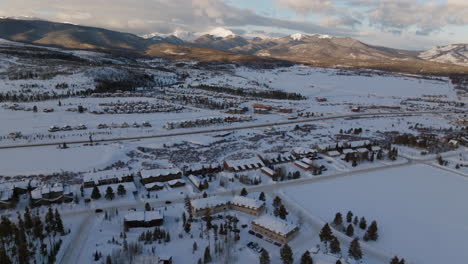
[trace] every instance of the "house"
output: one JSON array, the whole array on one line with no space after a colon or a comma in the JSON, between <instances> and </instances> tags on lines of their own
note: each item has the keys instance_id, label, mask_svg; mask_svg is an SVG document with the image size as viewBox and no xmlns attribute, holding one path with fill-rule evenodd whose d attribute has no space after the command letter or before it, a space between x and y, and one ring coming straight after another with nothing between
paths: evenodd
<instances>
[{"instance_id":1,"label":"house","mask_svg":"<svg viewBox=\"0 0 468 264\"><path fill-rule=\"evenodd\" d=\"M223 212L230 210L234 210L248 214L257 216L261 214L265 207L265 203L251 198L240 196L235 196L231 198L217 197L213 196L213 197L191 200L190 208L192 215L198 217L203 216L207 214L215 214Z\"/></svg>"},{"instance_id":2,"label":"house","mask_svg":"<svg viewBox=\"0 0 468 264\"><path fill-rule=\"evenodd\" d=\"M331 151L329 151L327 152L327 156L332 157L338 157L342 154L341 153L335 150Z\"/></svg>"},{"instance_id":3,"label":"house","mask_svg":"<svg viewBox=\"0 0 468 264\"><path fill-rule=\"evenodd\" d=\"M366 148L357 148L356 151L361 154L366 154L370 151Z\"/></svg>"},{"instance_id":4,"label":"house","mask_svg":"<svg viewBox=\"0 0 468 264\"><path fill-rule=\"evenodd\" d=\"M298 167L304 170L309 170L312 168L309 165L301 161L295 161L293 164Z\"/></svg>"},{"instance_id":5,"label":"house","mask_svg":"<svg viewBox=\"0 0 468 264\"><path fill-rule=\"evenodd\" d=\"M16 204L16 202L14 198L14 194L13 191L8 189L3 189L5 190L0 190L0 210L3 209L7 209L14 208Z\"/></svg>"},{"instance_id":6,"label":"house","mask_svg":"<svg viewBox=\"0 0 468 264\"><path fill-rule=\"evenodd\" d=\"M180 179L175 179L167 182L170 187L173 188L181 187L186 185L186 182L184 180Z\"/></svg>"},{"instance_id":7,"label":"house","mask_svg":"<svg viewBox=\"0 0 468 264\"><path fill-rule=\"evenodd\" d=\"M141 182L144 184L156 182L165 182L177 179L181 179L182 175L182 171L181 170L177 168L172 168L174 169L161 169L143 170L140 172L141 176Z\"/></svg>"},{"instance_id":8,"label":"house","mask_svg":"<svg viewBox=\"0 0 468 264\"><path fill-rule=\"evenodd\" d=\"M277 164L291 162L297 159L298 158L294 157L291 153L286 153L282 154L278 153L279 154L258 154L258 157L266 164Z\"/></svg>"},{"instance_id":9,"label":"house","mask_svg":"<svg viewBox=\"0 0 468 264\"><path fill-rule=\"evenodd\" d=\"M299 228L298 226L277 218L267 215L265 215L255 219L251 223L251 228L253 232L259 233L281 243L285 244L292 240L298 232Z\"/></svg>"},{"instance_id":10,"label":"house","mask_svg":"<svg viewBox=\"0 0 468 264\"><path fill-rule=\"evenodd\" d=\"M86 188L91 188L95 186L115 184L125 182L133 182L133 173L128 170L107 170L105 171L101 171L90 173L85 174L83 178L83 186Z\"/></svg>"},{"instance_id":11,"label":"house","mask_svg":"<svg viewBox=\"0 0 468 264\"><path fill-rule=\"evenodd\" d=\"M293 109L289 108L279 108L278 111L280 113L289 113L289 114L293 112Z\"/></svg>"},{"instance_id":12,"label":"house","mask_svg":"<svg viewBox=\"0 0 468 264\"><path fill-rule=\"evenodd\" d=\"M459 148L459 141L455 140L451 139L453 140L451 140L448 142L449 146L457 148L458 146Z\"/></svg>"},{"instance_id":13,"label":"house","mask_svg":"<svg viewBox=\"0 0 468 264\"><path fill-rule=\"evenodd\" d=\"M199 175L212 174L221 172L221 166L217 163L212 163L210 164L197 164L192 166L185 169L185 174L188 175Z\"/></svg>"},{"instance_id":14,"label":"house","mask_svg":"<svg viewBox=\"0 0 468 264\"><path fill-rule=\"evenodd\" d=\"M309 148L301 147L297 147L293 149L293 154L294 154L300 157L312 157L317 155L317 150Z\"/></svg>"},{"instance_id":15,"label":"house","mask_svg":"<svg viewBox=\"0 0 468 264\"><path fill-rule=\"evenodd\" d=\"M372 146L371 149L372 151L377 152L381 150L381 147L379 146Z\"/></svg>"},{"instance_id":16,"label":"house","mask_svg":"<svg viewBox=\"0 0 468 264\"><path fill-rule=\"evenodd\" d=\"M267 167L262 167L261 170L261 172L270 177L273 177L275 174L275 172L271 169Z\"/></svg>"},{"instance_id":17,"label":"house","mask_svg":"<svg viewBox=\"0 0 468 264\"><path fill-rule=\"evenodd\" d=\"M256 169L259 169L265 166L265 165L262 160L259 159L261 158L255 157L250 159L236 160L229 160L224 161L224 166L226 170L233 172L237 172Z\"/></svg>"},{"instance_id":18,"label":"house","mask_svg":"<svg viewBox=\"0 0 468 264\"><path fill-rule=\"evenodd\" d=\"M64 185L60 183L56 183L52 184L47 184L39 187L31 191L31 205L34 206L48 205L56 203L68 203L73 201L73 193L68 185Z\"/></svg>"},{"instance_id":19,"label":"house","mask_svg":"<svg viewBox=\"0 0 468 264\"><path fill-rule=\"evenodd\" d=\"M125 214L124 221L124 226L127 228L153 227L163 225L164 221L164 215L159 211L144 211L140 212L133 212L126 215Z\"/></svg>"},{"instance_id":20,"label":"house","mask_svg":"<svg viewBox=\"0 0 468 264\"><path fill-rule=\"evenodd\" d=\"M371 142L367 140L362 140L360 141L352 141L345 144L348 147L353 149L365 147L371 144Z\"/></svg>"},{"instance_id":21,"label":"house","mask_svg":"<svg viewBox=\"0 0 468 264\"><path fill-rule=\"evenodd\" d=\"M343 149L343 154L346 154L344 155L348 154L352 154L356 152L355 150L351 149Z\"/></svg>"},{"instance_id":22,"label":"house","mask_svg":"<svg viewBox=\"0 0 468 264\"><path fill-rule=\"evenodd\" d=\"M164 183L156 182L152 182L154 183L149 183L144 185L145 189L148 191L156 191L164 189Z\"/></svg>"},{"instance_id":23,"label":"house","mask_svg":"<svg viewBox=\"0 0 468 264\"><path fill-rule=\"evenodd\" d=\"M314 173L318 173L321 172L321 166L317 164L317 163L312 160L308 158L303 158L301 161L302 163L307 164L310 168L310 169L314 171Z\"/></svg>"}]
</instances>

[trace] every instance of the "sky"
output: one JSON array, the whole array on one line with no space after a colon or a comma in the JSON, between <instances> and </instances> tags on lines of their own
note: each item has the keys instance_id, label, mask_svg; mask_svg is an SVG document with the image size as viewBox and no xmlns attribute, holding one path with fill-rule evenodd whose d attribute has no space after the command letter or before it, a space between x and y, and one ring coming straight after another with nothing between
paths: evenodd
<instances>
[{"instance_id":1,"label":"sky","mask_svg":"<svg viewBox=\"0 0 468 264\"><path fill-rule=\"evenodd\" d=\"M295 33L316 34L324 34L336 36L349 36L371 44L403 49L422 50L438 45L458 43L468 43L468 0L0 0L0 16L13 17L30 17L62 22L99 27L142 35L151 33L170 34L176 32L181 36L190 36L189 32L199 33L208 32L215 28L224 28L242 36L278 37Z\"/></svg>"}]
</instances>

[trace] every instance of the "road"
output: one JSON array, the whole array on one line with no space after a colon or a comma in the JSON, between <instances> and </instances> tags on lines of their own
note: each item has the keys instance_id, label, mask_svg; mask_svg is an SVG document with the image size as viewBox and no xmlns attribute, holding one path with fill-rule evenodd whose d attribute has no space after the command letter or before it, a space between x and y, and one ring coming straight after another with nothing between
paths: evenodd
<instances>
[{"instance_id":1,"label":"road","mask_svg":"<svg viewBox=\"0 0 468 264\"><path fill-rule=\"evenodd\" d=\"M158 138L173 137L200 134L222 132L227 132L250 129L271 127L295 124L307 123L312 122L329 120L350 118L371 117L394 116L407 116L414 115L437 114L446 114L450 113L452 114L455 112L442 111L438 112L434 111L426 111L424 112L404 112L394 113L390 112L380 113L363 113L339 115L324 117L308 118L275 122L241 126L217 128L210 129L194 130L183 132L166 133L160 134L141 136L98 139L93 139L93 142L116 142L136 140ZM25 144L12 145L0 146L0 149L4 149L27 148L32 147L55 146L65 143L68 145L75 144L82 144L89 143L89 140L72 140L70 141L61 141L45 143Z\"/></svg>"}]
</instances>

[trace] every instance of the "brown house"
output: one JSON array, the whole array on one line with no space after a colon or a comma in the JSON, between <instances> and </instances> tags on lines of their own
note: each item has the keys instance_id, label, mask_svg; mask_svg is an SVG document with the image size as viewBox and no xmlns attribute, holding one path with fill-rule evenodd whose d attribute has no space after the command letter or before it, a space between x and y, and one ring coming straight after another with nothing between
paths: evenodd
<instances>
[{"instance_id":1,"label":"brown house","mask_svg":"<svg viewBox=\"0 0 468 264\"><path fill-rule=\"evenodd\" d=\"M265 215L256 219L251 222L251 228L254 232L259 233L281 243L285 244L292 240L296 235L298 233L299 227L295 225L274 217Z\"/></svg>"},{"instance_id":2,"label":"brown house","mask_svg":"<svg viewBox=\"0 0 468 264\"><path fill-rule=\"evenodd\" d=\"M134 212L127 214L124 218L124 226L127 228L131 228L152 227L159 226L163 225L164 221L164 216L158 211L144 211L142 212Z\"/></svg>"},{"instance_id":3,"label":"brown house","mask_svg":"<svg viewBox=\"0 0 468 264\"><path fill-rule=\"evenodd\" d=\"M241 196L235 196L231 198L210 197L201 199L196 199L191 201L191 209L192 215L198 217L203 216L207 214L215 214L223 212L230 210L234 210L248 214L257 216L261 214L265 207L265 203L260 201L245 197Z\"/></svg>"},{"instance_id":4,"label":"brown house","mask_svg":"<svg viewBox=\"0 0 468 264\"><path fill-rule=\"evenodd\" d=\"M156 182L165 182L177 179L181 179L182 177L182 172L180 169L174 168L172 169L159 169L147 170L143 170L140 172L141 176L141 181L144 185L145 184Z\"/></svg>"}]
</instances>

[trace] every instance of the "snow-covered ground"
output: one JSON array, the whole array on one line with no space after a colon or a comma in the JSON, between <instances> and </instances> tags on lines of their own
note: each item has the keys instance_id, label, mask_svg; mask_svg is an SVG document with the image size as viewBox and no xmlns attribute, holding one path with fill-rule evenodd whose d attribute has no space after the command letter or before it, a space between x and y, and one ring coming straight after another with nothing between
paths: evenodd
<instances>
[{"instance_id":1,"label":"snow-covered ground","mask_svg":"<svg viewBox=\"0 0 468 264\"><path fill-rule=\"evenodd\" d=\"M425 263L429 264L450 263L463 263L468 257L468 252L464 249L468 242L468 230L466 224L468 220L468 212L466 207L468 180L452 173L424 165L412 166L373 172L325 182L288 188L284 190L287 195L311 213L318 216L327 222L331 222L336 212L345 214L349 209L356 215L376 220L379 226L379 240L369 244L391 254L404 257L412 263Z\"/></svg>"}]
</instances>

